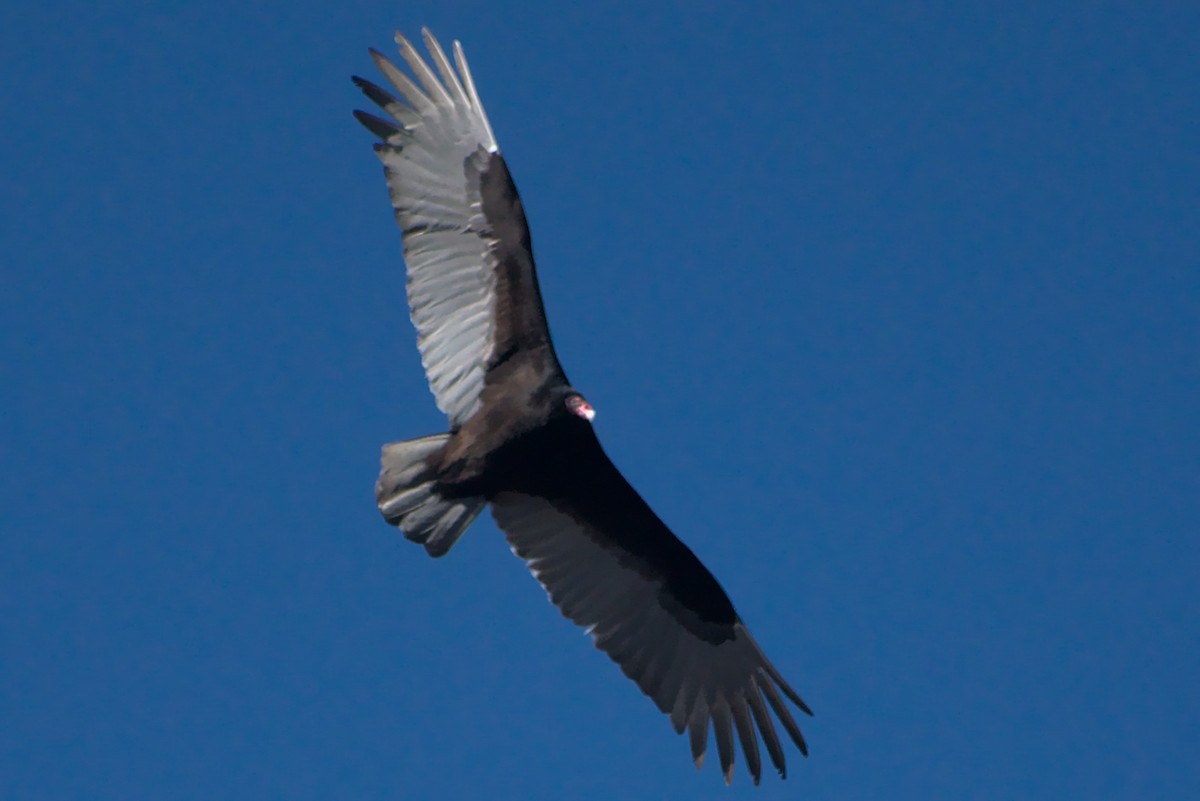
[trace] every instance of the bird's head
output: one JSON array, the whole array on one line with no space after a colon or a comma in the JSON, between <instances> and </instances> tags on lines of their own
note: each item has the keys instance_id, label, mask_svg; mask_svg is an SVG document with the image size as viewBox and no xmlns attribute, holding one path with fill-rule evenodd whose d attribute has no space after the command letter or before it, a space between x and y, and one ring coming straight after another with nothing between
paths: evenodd
<instances>
[{"instance_id":1,"label":"bird's head","mask_svg":"<svg viewBox=\"0 0 1200 801\"><path fill-rule=\"evenodd\" d=\"M565 407L570 413L583 419L590 423L592 422L596 414L595 410L587 400L582 395L573 391L569 394L565 396L564 403Z\"/></svg>"}]
</instances>

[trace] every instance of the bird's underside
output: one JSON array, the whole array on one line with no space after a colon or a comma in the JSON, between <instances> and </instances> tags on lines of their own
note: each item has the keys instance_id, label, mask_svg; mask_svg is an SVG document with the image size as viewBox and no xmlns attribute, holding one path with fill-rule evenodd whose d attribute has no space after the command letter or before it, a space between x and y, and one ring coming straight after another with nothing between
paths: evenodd
<instances>
[{"instance_id":1,"label":"bird's underside","mask_svg":"<svg viewBox=\"0 0 1200 801\"><path fill-rule=\"evenodd\" d=\"M735 735L756 785L761 775L759 736L781 777L787 770L774 718L803 755L808 749L787 703L812 714L751 637L719 583L686 545L676 538L607 458L594 433L591 407L569 383L554 353L538 287L529 232L518 195L483 109L460 46L454 43L454 66L435 39L425 32L431 67L401 35L396 38L412 78L373 50L373 58L400 97L358 77L353 80L388 116L355 115L374 134L403 239L409 305L425 370L439 407L450 418L450 433L385 445L376 493L382 516L434 556L444 556L487 504L515 553L522 558L564 615L587 630L596 644L667 714L677 732L688 732L696 765L703 763L711 724L725 780L732 776Z\"/></svg>"}]
</instances>

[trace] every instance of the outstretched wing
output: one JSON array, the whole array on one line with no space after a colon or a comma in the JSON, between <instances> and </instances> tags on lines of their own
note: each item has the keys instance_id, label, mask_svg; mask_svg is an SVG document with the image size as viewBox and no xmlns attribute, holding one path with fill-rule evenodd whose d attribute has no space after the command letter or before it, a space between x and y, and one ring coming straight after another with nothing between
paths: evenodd
<instances>
[{"instance_id":1,"label":"outstretched wing","mask_svg":"<svg viewBox=\"0 0 1200 801\"><path fill-rule=\"evenodd\" d=\"M409 305L426 374L438 406L458 428L478 410L488 368L517 348L543 346L553 355L536 280L529 233L520 201L492 132L459 42L454 43L455 70L437 41L426 30L422 32L437 74L401 34L395 40L414 77L410 77L373 49L374 61L401 97L357 76L353 80L391 119L356 111L356 118L383 141L374 147L383 164L396 217L402 230Z\"/></svg>"},{"instance_id":2,"label":"outstretched wing","mask_svg":"<svg viewBox=\"0 0 1200 801\"><path fill-rule=\"evenodd\" d=\"M780 693L806 713L812 713L765 656L735 612L726 594L696 556L668 530L609 460L593 437L594 448L582 448L572 442L570 480L548 482L545 495L501 493L492 500L493 514L515 553L522 558L565 616L588 631L594 641L669 717L677 732L689 731L693 757L699 767L706 752L710 720L725 781L732 779L735 729L749 769L756 785L762 772L755 723L773 764L782 777L786 771L785 757L767 707L771 708L800 751L807 755L806 743Z\"/></svg>"}]
</instances>

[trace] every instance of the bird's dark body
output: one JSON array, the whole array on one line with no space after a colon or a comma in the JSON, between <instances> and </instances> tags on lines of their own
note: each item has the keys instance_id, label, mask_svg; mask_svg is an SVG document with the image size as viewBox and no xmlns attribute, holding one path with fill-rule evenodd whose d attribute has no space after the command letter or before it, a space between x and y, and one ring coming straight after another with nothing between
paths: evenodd
<instances>
[{"instance_id":1,"label":"bird's dark body","mask_svg":"<svg viewBox=\"0 0 1200 801\"><path fill-rule=\"evenodd\" d=\"M539 401L535 406L508 403L509 399L484 406L476 416L482 424L478 429L470 423L452 435L444 450L429 461L437 472L439 491L451 497L481 496L490 499L503 491L544 498L558 509L574 518L589 521L588 534L625 566L647 576L655 575L664 578L663 597L679 608L693 633L711 643L728 639L738 618L730 600L715 578L689 548L676 537L609 460L589 423L565 410L561 400L573 391L565 384L541 388L533 394ZM514 408L523 408L522 417L511 417Z\"/></svg>"}]
</instances>

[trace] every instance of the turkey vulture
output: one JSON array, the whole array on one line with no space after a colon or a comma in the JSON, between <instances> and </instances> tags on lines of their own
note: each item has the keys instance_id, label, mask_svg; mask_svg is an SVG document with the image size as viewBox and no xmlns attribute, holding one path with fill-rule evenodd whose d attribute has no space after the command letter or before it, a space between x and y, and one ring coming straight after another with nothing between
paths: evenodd
<instances>
[{"instance_id":1,"label":"turkey vulture","mask_svg":"<svg viewBox=\"0 0 1200 801\"><path fill-rule=\"evenodd\" d=\"M655 514L606 456L592 427L593 408L568 381L553 349L536 277L529 233L519 197L484 111L460 44L454 42L454 66L428 30L422 32L433 68L401 34L395 38L412 78L375 50L370 54L399 97L358 76L352 80L390 119L356 111L356 118L381 140L373 146L382 163L403 242L408 300L424 368L438 407L449 417L450 432L384 445L376 496L383 517L436 558L446 554L487 503L509 542L566 617L586 629L596 643L669 718L677 733L687 731L697 768L705 757L710 720L726 784L732 779L735 729L755 785L762 774L756 725L773 766L786 777L785 758L768 705L803 755L808 748L784 698L811 714L751 636L713 575Z\"/></svg>"}]
</instances>

